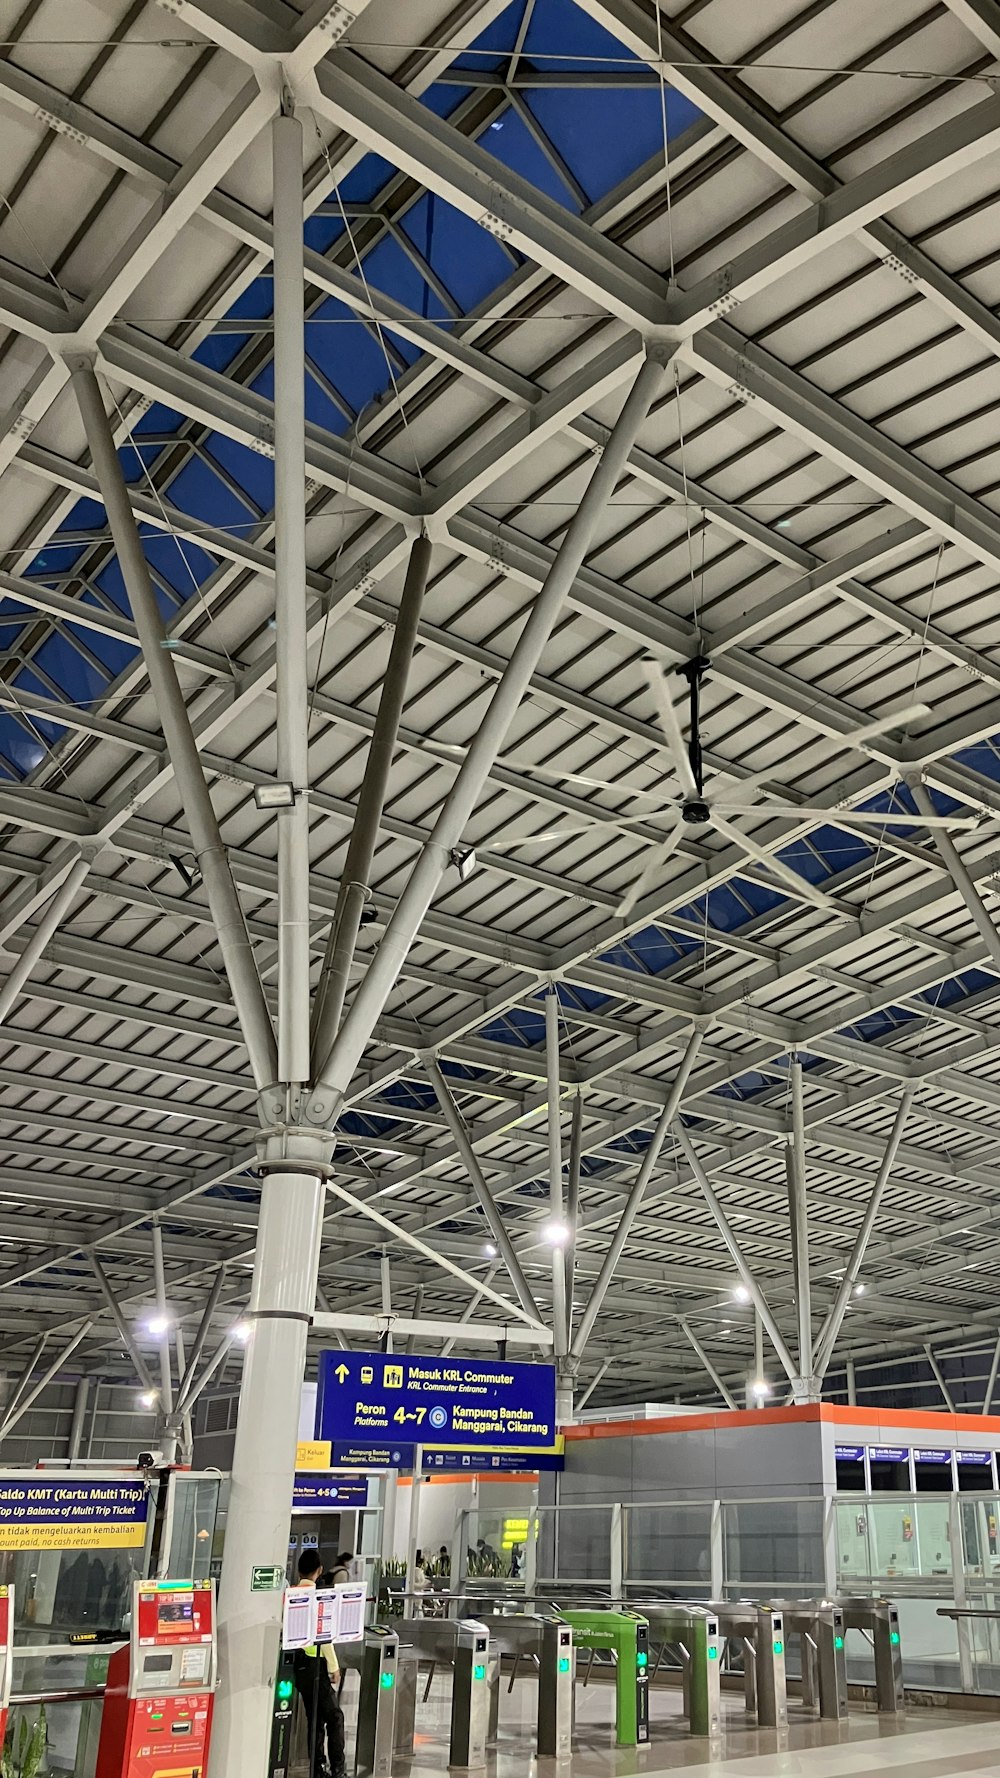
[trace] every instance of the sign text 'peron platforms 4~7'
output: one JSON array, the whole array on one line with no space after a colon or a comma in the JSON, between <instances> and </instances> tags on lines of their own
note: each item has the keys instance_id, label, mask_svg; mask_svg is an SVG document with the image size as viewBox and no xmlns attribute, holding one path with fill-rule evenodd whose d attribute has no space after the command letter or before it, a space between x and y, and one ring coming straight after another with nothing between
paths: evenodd
<instances>
[{"instance_id":1,"label":"sign text 'peron platforms 4~7'","mask_svg":"<svg viewBox=\"0 0 1000 1778\"><path fill-rule=\"evenodd\" d=\"M552 1366L477 1359L442 1359L327 1350L320 1359L316 1438L378 1445L394 1437L444 1450L551 1452L558 1449L555 1403L555 1374Z\"/></svg>"}]
</instances>

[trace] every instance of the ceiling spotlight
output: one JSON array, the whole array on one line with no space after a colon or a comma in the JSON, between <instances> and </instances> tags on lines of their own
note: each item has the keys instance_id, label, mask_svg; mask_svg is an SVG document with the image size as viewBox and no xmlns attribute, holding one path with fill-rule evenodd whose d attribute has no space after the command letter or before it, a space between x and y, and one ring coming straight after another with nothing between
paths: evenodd
<instances>
[{"instance_id":1,"label":"ceiling spotlight","mask_svg":"<svg viewBox=\"0 0 1000 1778\"><path fill-rule=\"evenodd\" d=\"M483 1251L485 1256L489 1258L496 1258L498 1250L494 1245L488 1243L484 1245Z\"/></svg>"},{"instance_id":2,"label":"ceiling spotlight","mask_svg":"<svg viewBox=\"0 0 1000 1778\"><path fill-rule=\"evenodd\" d=\"M751 1293L747 1286L741 1283L734 1288L733 1293L734 1300L741 1303L748 1303L751 1298Z\"/></svg>"},{"instance_id":3,"label":"ceiling spotlight","mask_svg":"<svg viewBox=\"0 0 1000 1778\"><path fill-rule=\"evenodd\" d=\"M752 1391L755 1396L761 1399L767 1397L770 1393L770 1385L765 1379L756 1379L752 1385Z\"/></svg>"},{"instance_id":4,"label":"ceiling spotlight","mask_svg":"<svg viewBox=\"0 0 1000 1778\"><path fill-rule=\"evenodd\" d=\"M465 883L470 879L476 868L477 862L476 852L472 849L454 848L451 852L450 857L452 865L456 868L460 882Z\"/></svg>"},{"instance_id":5,"label":"ceiling spotlight","mask_svg":"<svg viewBox=\"0 0 1000 1778\"><path fill-rule=\"evenodd\" d=\"M569 1230L565 1223L554 1221L543 1225L541 1231L541 1237L547 1244L558 1247L565 1245L569 1238Z\"/></svg>"},{"instance_id":6,"label":"ceiling spotlight","mask_svg":"<svg viewBox=\"0 0 1000 1778\"><path fill-rule=\"evenodd\" d=\"M857 1297L861 1296L865 1293L866 1287L864 1283L857 1283L854 1287L853 1295Z\"/></svg>"},{"instance_id":7,"label":"ceiling spotlight","mask_svg":"<svg viewBox=\"0 0 1000 1778\"><path fill-rule=\"evenodd\" d=\"M156 1406L157 1398L156 1393L152 1391L147 1391L140 1394L138 1398L138 1405L142 1408L148 1410L152 1409Z\"/></svg>"},{"instance_id":8,"label":"ceiling spotlight","mask_svg":"<svg viewBox=\"0 0 1000 1778\"><path fill-rule=\"evenodd\" d=\"M251 1336L252 1330L252 1326L250 1322L246 1321L238 1321L232 1330L234 1338L241 1343L246 1344Z\"/></svg>"},{"instance_id":9,"label":"ceiling spotlight","mask_svg":"<svg viewBox=\"0 0 1000 1778\"><path fill-rule=\"evenodd\" d=\"M148 1332L155 1336L162 1336L169 1330L171 1323L168 1316L157 1314L150 1318L147 1324Z\"/></svg>"},{"instance_id":10,"label":"ceiling spotlight","mask_svg":"<svg viewBox=\"0 0 1000 1778\"><path fill-rule=\"evenodd\" d=\"M254 786L253 794L255 803L259 810L266 811L285 808L293 806L295 799L294 787L290 782L276 781Z\"/></svg>"}]
</instances>

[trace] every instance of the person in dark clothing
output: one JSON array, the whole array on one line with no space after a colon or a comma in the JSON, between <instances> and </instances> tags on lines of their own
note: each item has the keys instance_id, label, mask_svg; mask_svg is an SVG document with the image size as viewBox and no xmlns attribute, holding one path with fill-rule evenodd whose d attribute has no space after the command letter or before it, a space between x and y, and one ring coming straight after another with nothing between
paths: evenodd
<instances>
[{"instance_id":1,"label":"person in dark clothing","mask_svg":"<svg viewBox=\"0 0 1000 1778\"><path fill-rule=\"evenodd\" d=\"M327 1771L331 1778L346 1778L344 1715L337 1700L336 1683L339 1679L339 1670L333 1645L314 1646L294 1651L294 1682L305 1711L309 1737L310 1778L321 1778ZM303 1551L298 1562L298 1585L315 1586L323 1575L324 1564L316 1548ZM321 1759L325 1745L326 1763Z\"/></svg>"}]
</instances>

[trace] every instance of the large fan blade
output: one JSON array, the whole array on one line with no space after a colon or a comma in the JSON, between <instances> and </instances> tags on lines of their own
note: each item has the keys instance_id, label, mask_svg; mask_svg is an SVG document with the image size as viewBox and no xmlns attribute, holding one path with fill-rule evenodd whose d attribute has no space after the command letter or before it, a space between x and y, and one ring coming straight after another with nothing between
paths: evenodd
<instances>
[{"instance_id":1,"label":"large fan blade","mask_svg":"<svg viewBox=\"0 0 1000 1778\"><path fill-rule=\"evenodd\" d=\"M488 846L475 848L480 853L509 851L517 848L568 839L593 830L593 824L581 822L577 825L531 832L501 834L491 841Z\"/></svg>"},{"instance_id":2,"label":"large fan blade","mask_svg":"<svg viewBox=\"0 0 1000 1778\"><path fill-rule=\"evenodd\" d=\"M683 832L683 822L678 814L672 831L660 845L656 846L642 873L629 889L616 910L616 916L624 919L655 883L663 866L677 848Z\"/></svg>"},{"instance_id":3,"label":"large fan blade","mask_svg":"<svg viewBox=\"0 0 1000 1778\"><path fill-rule=\"evenodd\" d=\"M838 912L834 902L791 868L775 857L746 834L732 826L713 810L713 825L716 831L736 847L741 849L759 862L771 873L782 879L795 889L796 894L826 912Z\"/></svg>"},{"instance_id":4,"label":"large fan blade","mask_svg":"<svg viewBox=\"0 0 1000 1778\"><path fill-rule=\"evenodd\" d=\"M660 808L670 807L669 798L661 791L642 790L625 782L617 783L567 769L540 765L511 758L501 758L497 764L520 774L538 777L551 782L566 782L602 790L609 793L651 803Z\"/></svg>"},{"instance_id":5,"label":"large fan blade","mask_svg":"<svg viewBox=\"0 0 1000 1778\"><path fill-rule=\"evenodd\" d=\"M595 810L592 816L580 817L570 824L551 829L532 831L518 829L502 831L487 844L476 848L481 853L510 849L514 846L541 844L603 829L613 833L632 833L646 830L646 823L639 820L616 816L602 810ZM680 820L680 815L668 811L674 819Z\"/></svg>"},{"instance_id":6,"label":"large fan blade","mask_svg":"<svg viewBox=\"0 0 1000 1778\"><path fill-rule=\"evenodd\" d=\"M931 714L930 706L920 703L887 713L883 717L852 731L839 738L835 744L855 748L894 729L908 724Z\"/></svg>"},{"instance_id":7,"label":"large fan blade","mask_svg":"<svg viewBox=\"0 0 1000 1778\"><path fill-rule=\"evenodd\" d=\"M845 807L814 807L803 805L782 805L771 801L749 804L726 800L720 801L711 799L711 810L724 813L751 814L784 819L801 818L811 820L822 820L835 824L839 821L876 825L899 823L929 828L939 828L955 830L972 830L980 825L980 817L938 816L928 817L902 810L893 810L884 812L858 811Z\"/></svg>"},{"instance_id":8,"label":"large fan blade","mask_svg":"<svg viewBox=\"0 0 1000 1778\"><path fill-rule=\"evenodd\" d=\"M658 661L649 659L643 662L643 667L656 704L660 720L674 765L685 797L694 798L699 794L677 714L672 702L663 669Z\"/></svg>"},{"instance_id":9,"label":"large fan blade","mask_svg":"<svg viewBox=\"0 0 1000 1778\"><path fill-rule=\"evenodd\" d=\"M848 732L829 744L854 749L898 726L902 726L930 714L930 707L923 704L915 704L889 713L872 723ZM736 779L740 793L749 795L773 782L777 768L773 767ZM733 793L729 793L734 807L738 806ZM726 770L725 776L732 775Z\"/></svg>"}]
</instances>

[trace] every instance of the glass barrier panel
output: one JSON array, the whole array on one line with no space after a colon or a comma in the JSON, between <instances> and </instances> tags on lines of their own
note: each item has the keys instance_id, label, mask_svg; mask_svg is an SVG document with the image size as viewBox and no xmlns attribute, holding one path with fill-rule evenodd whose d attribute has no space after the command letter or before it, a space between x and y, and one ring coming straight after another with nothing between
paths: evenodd
<instances>
[{"instance_id":1,"label":"glass barrier panel","mask_svg":"<svg viewBox=\"0 0 1000 1778\"><path fill-rule=\"evenodd\" d=\"M0 1584L15 1585L15 1627L17 1643L64 1641L68 1633L92 1631L122 1631L131 1606L132 1582L144 1574L145 1553L142 1547L133 1549L11 1551L0 1553Z\"/></svg>"},{"instance_id":2,"label":"glass barrier panel","mask_svg":"<svg viewBox=\"0 0 1000 1778\"><path fill-rule=\"evenodd\" d=\"M884 1580L905 1580L919 1575L919 1548L916 1538L915 1500L901 1495L871 1500L868 1508L871 1534L872 1577Z\"/></svg>"},{"instance_id":3,"label":"glass barrier panel","mask_svg":"<svg viewBox=\"0 0 1000 1778\"><path fill-rule=\"evenodd\" d=\"M960 1498L959 1511L965 1572L972 1580L987 1580L995 1575L1000 1580L1000 1501L995 1495L974 1497L970 1495Z\"/></svg>"},{"instance_id":4,"label":"glass barrier panel","mask_svg":"<svg viewBox=\"0 0 1000 1778\"><path fill-rule=\"evenodd\" d=\"M624 1591L633 1598L710 1598L712 1590L711 1557L711 1533L713 1506L711 1502L630 1503L623 1508L625 1532Z\"/></svg>"},{"instance_id":5,"label":"glass barrier panel","mask_svg":"<svg viewBox=\"0 0 1000 1778\"><path fill-rule=\"evenodd\" d=\"M496 1509L480 1503L470 1528L466 1578L477 1580L523 1581L527 1543L532 1516L530 1506L512 1506Z\"/></svg>"},{"instance_id":6,"label":"glass barrier panel","mask_svg":"<svg viewBox=\"0 0 1000 1778\"><path fill-rule=\"evenodd\" d=\"M41 1773L66 1778L94 1778L103 1699L90 1699L50 1701L44 1704L12 1704L8 1722L6 1749L12 1772L20 1772L27 1762L21 1756L22 1747L26 1753L33 1747L42 1747L41 1762L35 1769Z\"/></svg>"},{"instance_id":7,"label":"glass barrier panel","mask_svg":"<svg viewBox=\"0 0 1000 1778\"><path fill-rule=\"evenodd\" d=\"M171 1477L172 1509L166 1567L163 1572L165 1578L203 1580L211 1578L214 1545L219 1514L221 1476L195 1476L175 1472Z\"/></svg>"},{"instance_id":8,"label":"glass barrier panel","mask_svg":"<svg viewBox=\"0 0 1000 1778\"><path fill-rule=\"evenodd\" d=\"M849 1500L837 1499L835 1503L835 1518L837 1542L837 1572L839 1589L846 1593L864 1591L873 1571L869 1498L860 1496Z\"/></svg>"},{"instance_id":9,"label":"glass barrier panel","mask_svg":"<svg viewBox=\"0 0 1000 1778\"><path fill-rule=\"evenodd\" d=\"M762 1587L766 1592L801 1594L825 1591L824 1530L825 1499L821 1496L807 1499L782 1499L722 1502L724 1586L727 1597L736 1597Z\"/></svg>"}]
</instances>

